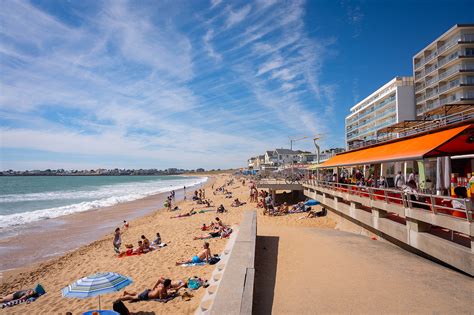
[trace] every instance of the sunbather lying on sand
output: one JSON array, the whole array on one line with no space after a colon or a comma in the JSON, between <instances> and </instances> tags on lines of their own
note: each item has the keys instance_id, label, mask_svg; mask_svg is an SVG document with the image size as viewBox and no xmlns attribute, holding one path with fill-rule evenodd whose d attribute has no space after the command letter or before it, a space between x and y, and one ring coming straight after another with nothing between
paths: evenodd
<instances>
[{"instance_id":1,"label":"sunbather lying on sand","mask_svg":"<svg viewBox=\"0 0 474 315\"><path fill-rule=\"evenodd\" d=\"M11 301L16 300L23 298L37 297L37 293L34 290L30 289L27 290L20 290L9 294L1 298L0 299L0 303L6 303Z\"/></svg>"},{"instance_id":2,"label":"sunbather lying on sand","mask_svg":"<svg viewBox=\"0 0 474 315\"><path fill-rule=\"evenodd\" d=\"M120 297L119 300L124 301L144 301L152 299L164 299L168 297L168 289L170 289L172 281L169 279L165 279L159 278L159 279L154 286L153 289L146 289L142 292L138 294L137 292L130 292L124 291L123 296Z\"/></svg>"},{"instance_id":3,"label":"sunbather lying on sand","mask_svg":"<svg viewBox=\"0 0 474 315\"><path fill-rule=\"evenodd\" d=\"M232 229L227 227L228 228L221 228L212 232L209 232L208 235L205 235L197 236L193 238L194 240L216 238L216 237L225 238L229 236L232 232Z\"/></svg>"},{"instance_id":4,"label":"sunbather lying on sand","mask_svg":"<svg viewBox=\"0 0 474 315\"><path fill-rule=\"evenodd\" d=\"M203 250L189 260L182 261L180 262L176 262L176 266L190 263L194 263L209 262L209 260L211 257L211 252L209 247L209 243L205 242L203 245Z\"/></svg>"},{"instance_id":5,"label":"sunbather lying on sand","mask_svg":"<svg viewBox=\"0 0 474 315\"><path fill-rule=\"evenodd\" d=\"M175 292L184 287L185 289L187 286L187 284L185 280L174 280L176 281L171 281L171 283L169 289L170 290L175 290ZM167 278L164 277L160 277L157 283L160 284L164 284Z\"/></svg>"},{"instance_id":6,"label":"sunbather lying on sand","mask_svg":"<svg viewBox=\"0 0 474 315\"><path fill-rule=\"evenodd\" d=\"M246 204L246 202L242 202L237 198L236 198L231 205L233 207L238 207Z\"/></svg>"},{"instance_id":7,"label":"sunbather lying on sand","mask_svg":"<svg viewBox=\"0 0 474 315\"><path fill-rule=\"evenodd\" d=\"M188 217L193 215L197 213L196 210L195 212L193 207L188 213L180 214L175 216L169 217L171 218L175 218Z\"/></svg>"}]
</instances>

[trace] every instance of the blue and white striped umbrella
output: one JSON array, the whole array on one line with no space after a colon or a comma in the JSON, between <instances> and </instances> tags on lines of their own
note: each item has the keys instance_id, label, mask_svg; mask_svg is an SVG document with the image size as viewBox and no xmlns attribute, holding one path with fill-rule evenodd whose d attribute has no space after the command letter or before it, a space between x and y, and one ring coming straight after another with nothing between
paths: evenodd
<instances>
[{"instance_id":1,"label":"blue and white striped umbrella","mask_svg":"<svg viewBox=\"0 0 474 315\"><path fill-rule=\"evenodd\" d=\"M118 291L134 282L129 278L120 274L111 272L107 272L105 273L97 273L80 279L70 284L61 290L63 297L84 298L93 297L99 295L99 310L100 308L100 295Z\"/></svg>"}]
</instances>

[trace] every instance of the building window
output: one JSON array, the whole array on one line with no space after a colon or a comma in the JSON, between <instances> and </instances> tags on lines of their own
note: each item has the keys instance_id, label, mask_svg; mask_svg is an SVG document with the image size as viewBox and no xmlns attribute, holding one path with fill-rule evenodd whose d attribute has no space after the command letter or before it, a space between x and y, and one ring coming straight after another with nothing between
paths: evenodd
<instances>
[{"instance_id":1,"label":"building window","mask_svg":"<svg viewBox=\"0 0 474 315\"><path fill-rule=\"evenodd\" d=\"M465 52L466 56L474 56L474 48L466 48L466 51Z\"/></svg>"}]
</instances>

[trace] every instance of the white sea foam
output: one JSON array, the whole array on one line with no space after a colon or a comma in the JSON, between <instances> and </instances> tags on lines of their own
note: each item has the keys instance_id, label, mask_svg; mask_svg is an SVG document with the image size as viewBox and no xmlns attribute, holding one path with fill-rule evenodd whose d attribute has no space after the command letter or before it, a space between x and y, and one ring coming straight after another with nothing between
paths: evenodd
<instances>
[{"instance_id":1,"label":"white sea foam","mask_svg":"<svg viewBox=\"0 0 474 315\"><path fill-rule=\"evenodd\" d=\"M192 186L205 182L208 178L202 177L203 178L169 180L163 181L139 182L104 186L97 190L67 191L51 192L34 194L12 195L3 195L0 202L12 202L67 199L72 201L80 199L86 199L91 201L86 201L69 204L64 206L6 215L0 215L0 228L4 228L14 226L30 223L40 220L55 218L62 216L114 205L125 202L141 199L154 194L165 192L182 188L184 186Z\"/></svg>"}]
</instances>

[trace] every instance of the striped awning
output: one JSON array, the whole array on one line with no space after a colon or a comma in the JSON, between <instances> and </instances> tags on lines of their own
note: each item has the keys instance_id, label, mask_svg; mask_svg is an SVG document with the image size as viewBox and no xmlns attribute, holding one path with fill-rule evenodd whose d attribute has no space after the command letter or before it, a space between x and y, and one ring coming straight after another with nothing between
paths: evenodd
<instances>
[{"instance_id":1,"label":"striped awning","mask_svg":"<svg viewBox=\"0 0 474 315\"><path fill-rule=\"evenodd\" d=\"M84 298L93 297L99 295L118 291L132 283L133 281L129 278L120 274L111 272L104 273L97 273L80 279L72 283L66 287L61 290L63 297Z\"/></svg>"}]
</instances>

